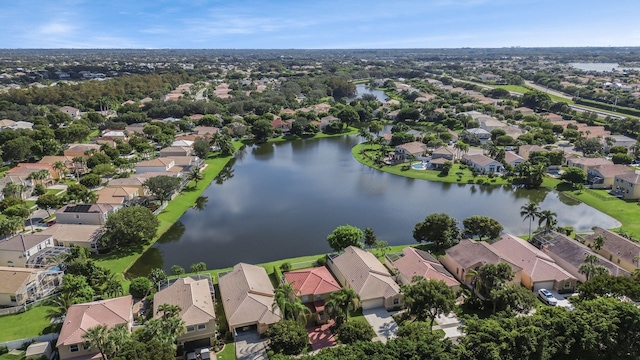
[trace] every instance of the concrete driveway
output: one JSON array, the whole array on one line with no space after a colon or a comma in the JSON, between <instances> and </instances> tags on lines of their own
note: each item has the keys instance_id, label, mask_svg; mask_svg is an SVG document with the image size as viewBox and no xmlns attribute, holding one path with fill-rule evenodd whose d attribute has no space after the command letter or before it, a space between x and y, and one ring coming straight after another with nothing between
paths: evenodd
<instances>
[{"instance_id":1,"label":"concrete driveway","mask_svg":"<svg viewBox=\"0 0 640 360\"><path fill-rule=\"evenodd\" d=\"M268 358L266 349L268 338L261 338L259 334L255 331L248 331L246 332L238 332L236 339L236 360L267 360Z\"/></svg>"},{"instance_id":2,"label":"concrete driveway","mask_svg":"<svg viewBox=\"0 0 640 360\"><path fill-rule=\"evenodd\" d=\"M397 324L390 313L385 308L377 308L363 311L364 316L375 332L377 337L372 340L375 341L379 341L386 343L388 339L395 337L398 328Z\"/></svg>"},{"instance_id":3,"label":"concrete driveway","mask_svg":"<svg viewBox=\"0 0 640 360\"><path fill-rule=\"evenodd\" d=\"M452 313L445 315L439 315L435 320L437 324L433 326L433 330L439 329L445 331L445 337L453 340L463 335L459 328L461 324L460 320L456 317L454 313Z\"/></svg>"}]
</instances>

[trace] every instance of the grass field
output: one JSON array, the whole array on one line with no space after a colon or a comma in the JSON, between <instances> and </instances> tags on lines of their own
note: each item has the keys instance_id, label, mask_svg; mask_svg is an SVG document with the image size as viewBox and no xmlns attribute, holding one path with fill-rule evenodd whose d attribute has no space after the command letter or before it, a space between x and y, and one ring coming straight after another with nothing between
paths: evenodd
<instances>
[{"instance_id":1,"label":"grass field","mask_svg":"<svg viewBox=\"0 0 640 360\"><path fill-rule=\"evenodd\" d=\"M474 177L472 173L469 169L463 169L460 164L454 164L451 170L447 176L442 176L438 170L415 170L411 168L407 170L403 169L408 163L391 166L379 166L374 164L371 160L367 158L361 153L361 149L365 147L367 151L377 151L378 145L372 146L360 144L352 148L352 153L355 159L361 163L387 173L417 179L449 183L469 184L474 183L490 185L505 185L511 183L507 179L500 177L489 178L488 176L478 176Z\"/></svg>"},{"instance_id":2,"label":"grass field","mask_svg":"<svg viewBox=\"0 0 640 360\"><path fill-rule=\"evenodd\" d=\"M231 159L233 157L211 157L205 161L207 167L201 171L204 177L197 186L192 182L175 198L171 200L164 210L157 216L160 223L156 236L150 245L145 247L142 253L136 253L124 256L120 254L113 254L97 258L99 264L117 274L125 273L128 268L134 264L137 259L185 213L188 209L192 207L196 200L204 191ZM234 146L238 149L243 145L239 142L235 142Z\"/></svg>"},{"instance_id":3,"label":"grass field","mask_svg":"<svg viewBox=\"0 0 640 360\"><path fill-rule=\"evenodd\" d=\"M23 313L0 317L0 342L22 339L40 335L52 332L52 330L50 322L46 315L47 311L50 307L46 306L38 306Z\"/></svg>"},{"instance_id":4,"label":"grass field","mask_svg":"<svg viewBox=\"0 0 640 360\"><path fill-rule=\"evenodd\" d=\"M98 129L97 129L93 131L85 138L84 143L89 143L92 139L92 138L96 137L100 134L100 130Z\"/></svg>"},{"instance_id":5,"label":"grass field","mask_svg":"<svg viewBox=\"0 0 640 360\"><path fill-rule=\"evenodd\" d=\"M235 347L235 343L234 344L233 342L225 344L224 350L217 354L216 355L216 359L219 360L235 360L236 358Z\"/></svg>"}]
</instances>

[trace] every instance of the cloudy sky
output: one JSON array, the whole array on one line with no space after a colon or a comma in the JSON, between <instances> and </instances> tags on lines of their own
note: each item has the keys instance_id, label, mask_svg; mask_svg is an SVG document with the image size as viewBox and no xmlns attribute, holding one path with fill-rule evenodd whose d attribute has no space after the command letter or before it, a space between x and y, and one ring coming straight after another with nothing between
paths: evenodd
<instances>
[{"instance_id":1,"label":"cloudy sky","mask_svg":"<svg viewBox=\"0 0 640 360\"><path fill-rule=\"evenodd\" d=\"M413 1L397 0L149 0L3 0L0 10L0 48L284 48L417 48L587 46L640 46L640 22L636 18L640 11L640 0L417 0Z\"/></svg>"}]
</instances>

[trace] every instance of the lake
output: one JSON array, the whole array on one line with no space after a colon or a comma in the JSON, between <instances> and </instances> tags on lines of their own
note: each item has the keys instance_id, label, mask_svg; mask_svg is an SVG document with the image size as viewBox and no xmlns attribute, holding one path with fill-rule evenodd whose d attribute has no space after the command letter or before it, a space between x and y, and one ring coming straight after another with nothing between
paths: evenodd
<instances>
[{"instance_id":1,"label":"lake","mask_svg":"<svg viewBox=\"0 0 640 360\"><path fill-rule=\"evenodd\" d=\"M486 215L497 219L509 233L528 234L528 224L519 215L520 207L530 201L539 202L542 209L550 209L557 213L559 226L571 225L578 230L587 230L596 225L607 228L620 226L616 220L586 205L547 190L528 190L506 186L492 187L488 186L438 183L406 178L378 171L358 163L351 155L351 148L361 140L356 134L337 138L313 139L250 146L239 152L233 164L223 172L223 179L213 182L203 194L208 200L201 210L189 209L174 227L143 255L130 271L130 276L147 274L151 268L159 267L169 271L172 265L179 265L187 269L194 263L204 261L209 269L232 266L239 262L258 263L299 256L325 253L330 251L325 237L337 226L345 224L373 228L377 236L392 245L416 243L411 234L415 224L434 212L448 213L460 221L472 215Z\"/></svg>"},{"instance_id":2,"label":"lake","mask_svg":"<svg viewBox=\"0 0 640 360\"><path fill-rule=\"evenodd\" d=\"M620 67L618 63L570 63L570 65L578 69L585 71L608 72L613 70L617 71L632 70L640 70L640 68L626 67Z\"/></svg>"},{"instance_id":3,"label":"lake","mask_svg":"<svg viewBox=\"0 0 640 360\"><path fill-rule=\"evenodd\" d=\"M359 83L361 84L356 84L356 86L357 96L351 97L347 99L350 101L363 96L361 95L367 94L371 94L375 96L381 103L385 103L387 101L388 97L384 92L385 91L370 88L365 85L367 84Z\"/></svg>"}]
</instances>

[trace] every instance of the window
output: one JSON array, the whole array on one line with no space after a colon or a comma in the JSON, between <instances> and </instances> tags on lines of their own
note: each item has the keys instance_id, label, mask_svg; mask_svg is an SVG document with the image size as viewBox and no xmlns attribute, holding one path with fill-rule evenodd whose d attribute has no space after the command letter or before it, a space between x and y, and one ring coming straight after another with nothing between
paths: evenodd
<instances>
[{"instance_id":1,"label":"window","mask_svg":"<svg viewBox=\"0 0 640 360\"><path fill-rule=\"evenodd\" d=\"M195 327L193 326L187 326L187 332L191 332L195 331Z\"/></svg>"},{"instance_id":2,"label":"window","mask_svg":"<svg viewBox=\"0 0 640 360\"><path fill-rule=\"evenodd\" d=\"M8 267L14 267L13 261L8 261L7 264Z\"/></svg>"},{"instance_id":3,"label":"window","mask_svg":"<svg viewBox=\"0 0 640 360\"><path fill-rule=\"evenodd\" d=\"M393 304L396 305L400 304L399 303L399 299L397 298L396 298L393 300Z\"/></svg>"},{"instance_id":4,"label":"window","mask_svg":"<svg viewBox=\"0 0 640 360\"><path fill-rule=\"evenodd\" d=\"M16 296L12 295L10 297L10 301L13 302L17 302L17 300Z\"/></svg>"},{"instance_id":5,"label":"window","mask_svg":"<svg viewBox=\"0 0 640 360\"><path fill-rule=\"evenodd\" d=\"M74 345L70 345L69 348L70 352L77 352L79 351L79 347L78 344L72 344Z\"/></svg>"},{"instance_id":6,"label":"window","mask_svg":"<svg viewBox=\"0 0 640 360\"><path fill-rule=\"evenodd\" d=\"M206 328L206 324L198 324L197 327L198 330L205 330Z\"/></svg>"},{"instance_id":7,"label":"window","mask_svg":"<svg viewBox=\"0 0 640 360\"><path fill-rule=\"evenodd\" d=\"M571 287L571 283L569 282L565 282L564 284L564 288L569 288Z\"/></svg>"},{"instance_id":8,"label":"window","mask_svg":"<svg viewBox=\"0 0 640 360\"><path fill-rule=\"evenodd\" d=\"M38 251L42 250L42 246L43 245L39 244L37 246L37 251Z\"/></svg>"},{"instance_id":9,"label":"window","mask_svg":"<svg viewBox=\"0 0 640 360\"><path fill-rule=\"evenodd\" d=\"M50 245L50 239L48 239L45 241L45 245Z\"/></svg>"}]
</instances>

